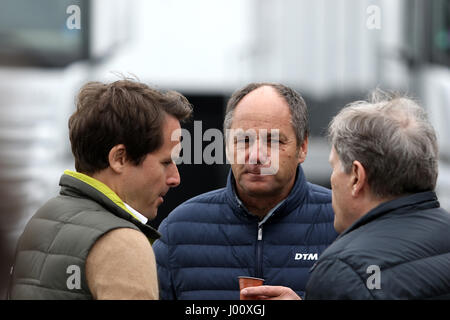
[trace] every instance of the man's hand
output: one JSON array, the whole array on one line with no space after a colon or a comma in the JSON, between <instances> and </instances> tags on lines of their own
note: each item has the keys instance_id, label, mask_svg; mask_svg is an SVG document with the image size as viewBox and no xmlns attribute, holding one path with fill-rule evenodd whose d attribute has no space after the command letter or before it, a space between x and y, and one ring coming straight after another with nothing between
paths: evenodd
<instances>
[{"instance_id":1,"label":"man's hand","mask_svg":"<svg viewBox=\"0 0 450 320\"><path fill-rule=\"evenodd\" d=\"M287 287L279 286L271 286L265 285L263 286L251 287L245 288L241 290L241 294L251 299L260 300L301 300L301 298L291 289Z\"/></svg>"}]
</instances>

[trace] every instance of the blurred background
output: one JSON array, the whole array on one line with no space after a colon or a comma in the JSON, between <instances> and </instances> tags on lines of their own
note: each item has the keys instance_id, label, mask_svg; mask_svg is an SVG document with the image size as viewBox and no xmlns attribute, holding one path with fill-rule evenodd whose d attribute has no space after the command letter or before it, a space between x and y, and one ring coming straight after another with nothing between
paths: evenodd
<instances>
[{"instance_id":1,"label":"blurred background","mask_svg":"<svg viewBox=\"0 0 450 320\"><path fill-rule=\"evenodd\" d=\"M82 84L91 80L112 81L120 79L119 75L136 77L141 81L162 89L174 89L184 94L194 106L194 121L202 121L202 133L211 128L221 129L225 104L233 91L252 81L274 81L291 86L303 95L309 108L311 136L308 157L303 166L308 180L328 187L331 170L327 162L329 149L324 133L332 116L348 102L365 98L373 88L402 91L417 99L427 110L438 134L440 147L440 171L437 190L442 206L450 210L450 56L450 0L213 0L2 0L0 7L0 297L4 296L17 240L30 217L46 200L57 194L59 178L64 169L74 169L68 137L67 121L74 108L75 95ZM198 194L224 186L229 169L228 164L180 164L181 185L169 193L152 224L157 227L162 219L178 204ZM193 122L182 125L194 135Z\"/></svg>"}]
</instances>

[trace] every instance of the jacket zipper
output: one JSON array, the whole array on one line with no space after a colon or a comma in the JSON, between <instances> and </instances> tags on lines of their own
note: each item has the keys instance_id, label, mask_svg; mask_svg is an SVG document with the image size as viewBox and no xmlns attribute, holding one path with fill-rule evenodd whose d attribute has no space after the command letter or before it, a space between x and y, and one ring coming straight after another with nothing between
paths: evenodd
<instances>
[{"instance_id":1,"label":"jacket zipper","mask_svg":"<svg viewBox=\"0 0 450 320\"><path fill-rule=\"evenodd\" d=\"M256 269L256 277L261 278L263 278L262 269L263 262L262 247L263 243L262 241L263 233L263 229L262 225L258 227L257 246L257 251L256 264L257 262Z\"/></svg>"}]
</instances>

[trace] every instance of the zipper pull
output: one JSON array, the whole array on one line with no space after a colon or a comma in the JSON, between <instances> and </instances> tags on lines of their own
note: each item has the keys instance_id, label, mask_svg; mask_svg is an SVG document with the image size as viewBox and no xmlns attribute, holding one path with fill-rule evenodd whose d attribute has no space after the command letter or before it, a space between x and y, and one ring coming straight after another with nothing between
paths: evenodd
<instances>
[{"instance_id":1,"label":"zipper pull","mask_svg":"<svg viewBox=\"0 0 450 320\"><path fill-rule=\"evenodd\" d=\"M262 226L258 228L258 239L256 240L261 241L262 239L262 235L263 231L262 233L263 229L262 231Z\"/></svg>"}]
</instances>

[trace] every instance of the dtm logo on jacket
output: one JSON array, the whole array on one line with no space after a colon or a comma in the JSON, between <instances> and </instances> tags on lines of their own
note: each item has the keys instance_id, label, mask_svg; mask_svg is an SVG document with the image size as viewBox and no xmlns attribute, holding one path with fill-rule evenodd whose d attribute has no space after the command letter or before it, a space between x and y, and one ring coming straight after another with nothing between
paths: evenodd
<instances>
[{"instance_id":1,"label":"dtm logo on jacket","mask_svg":"<svg viewBox=\"0 0 450 320\"><path fill-rule=\"evenodd\" d=\"M318 253L295 253L295 260L318 260Z\"/></svg>"}]
</instances>

